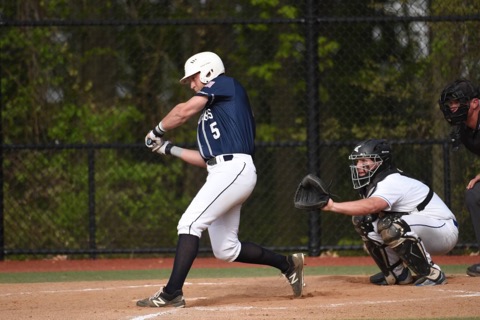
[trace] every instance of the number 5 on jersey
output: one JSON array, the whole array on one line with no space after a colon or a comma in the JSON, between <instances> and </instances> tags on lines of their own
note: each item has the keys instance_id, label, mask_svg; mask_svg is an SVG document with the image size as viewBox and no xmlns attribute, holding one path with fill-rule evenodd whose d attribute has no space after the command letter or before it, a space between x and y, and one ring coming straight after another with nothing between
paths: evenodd
<instances>
[{"instance_id":1,"label":"number 5 on jersey","mask_svg":"<svg viewBox=\"0 0 480 320\"><path fill-rule=\"evenodd\" d=\"M216 128L217 124L218 123L214 122L210 124L210 128L212 133L212 135L214 139L218 139L220 136L220 131L217 127Z\"/></svg>"}]
</instances>

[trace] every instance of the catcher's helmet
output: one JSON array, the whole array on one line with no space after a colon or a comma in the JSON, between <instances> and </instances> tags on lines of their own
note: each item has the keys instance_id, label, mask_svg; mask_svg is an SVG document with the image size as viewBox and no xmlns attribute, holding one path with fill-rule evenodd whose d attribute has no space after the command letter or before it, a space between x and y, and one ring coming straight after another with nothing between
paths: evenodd
<instances>
[{"instance_id":1,"label":"catcher's helmet","mask_svg":"<svg viewBox=\"0 0 480 320\"><path fill-rule=\"evenodd\" d=\"M190 57L186 62L184 67L185 71L185 76L179 81L183 84L187 82L185 81L191 76L199 72L200 72L200 81L205 84L225 72L225 68L221 59L218 55L212 52L201 52Z\"/></svg>"},{"instance_id":2,"label":"catcher's helmet","mask_svg":"<svg viewBox=\"0 0 480 320\"><path fill-rule=\"evenodd\" d=\"M464 79L458 79L446 86L443 90L438 101L440 109L443 113L445 118L452 126L462 124L467 120L468 111L470 106L470 101L474 98L479 98L479 91L478 87L468 80ZM454 112L449 108L452 101L458 102L459 106Z\"/></svg>"},{"instance_id":3,"label":"catcher's helmet","mask_svg":"<svg viewBox=\"0 0 480 320\"><path fill-rule=\"evenodd\" d=\"M385 139L368 139L357 144L349 157L354 163L350 166L353 185L354 189L358 189L368 185L375 174L391 167L392 163L392 150L390 145ZM362 167L362 176L358 173L357 160L366 158L371 159L374 163L373 167L367 166Z\"/></svg>"}]
</instances>

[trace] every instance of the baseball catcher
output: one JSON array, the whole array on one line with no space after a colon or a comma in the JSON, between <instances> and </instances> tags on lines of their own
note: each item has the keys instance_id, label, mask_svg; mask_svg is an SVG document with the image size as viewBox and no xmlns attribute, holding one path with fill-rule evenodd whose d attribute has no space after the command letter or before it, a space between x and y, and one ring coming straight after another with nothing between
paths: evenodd
<instances>
[{"instance_id":1,"label":"baseball catcher","mask_svg":"<svg viewBox=\"0 0 480 320\"><path fill-rule=\"evenodd\" d=\"M445 254L454 248L458 239L458 225L454 215L442 200L426 184L407 176L393 165L391 147L386 140L370 139L356 145L349 158L352 162L350 169L354 189L358 190L362 199L348 202L335 202L328 195L328 188L323 188L324 184L307 179L304 185L317 187L317 197L309 196L305 199L316 207L320 207L324 210L351 216L354 227L364 242L364 246L381 271L377 274L370 277L370 282L377 285L409 284L413 283L417 286L429 286L445 284L448 280L440 267L432 261L430 254L438 255ZM326 198L327 204L322 203Z\"/></svg>"}]
</instances>

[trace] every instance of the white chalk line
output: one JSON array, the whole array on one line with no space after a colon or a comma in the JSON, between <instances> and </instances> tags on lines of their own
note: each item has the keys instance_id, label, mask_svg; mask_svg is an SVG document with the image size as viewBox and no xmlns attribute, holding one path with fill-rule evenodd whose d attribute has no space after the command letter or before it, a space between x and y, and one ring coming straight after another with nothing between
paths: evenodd
<instances>
[{"instance_id":1,"label":"white chalk line","mask_svg":"<svg viewBox=\"0 0 480 320\"><path fill-rule=\"evenodd\" d=\"M64 293L85 292L104 291L125 289L129 289L146 288L153 287L160 288L164 286L161 284L155 284L153 285L134 285L124 286L110 287L104 288L106 287L91 288L73 289L51 290L29 291L0 293L0 297L12 296L17 295L28 295L41 293L45 294L49 293L51 294ZM203 283L197 283L194 285L200 285L204 286L209 285L226 285L226 283L213 283L205 282ZM186 286L193 285L193 283L187 282L185 284Z\"/></svg>"},{"instance_id":2,"label":"white chalk line","mask_svg":"<svg viewBox=\"0 0 480 320\"><path fill-rule=\"evenodd\" d=\"M189 310L202 311L210 312L213 311L225 311L229 312L255 310L271 311L274 310L288 310L288 307L264 307L242 306L230 306L226 307L194 307L188 308ZM130 320L144 320L151 319L162 316L167 315L172 315L182 310L178 308L172 308L167 311L161 312L145 315L140 316L136 316L132 318L127 318ZM187 299L190 301L191 299Z\"/></svg>"},{"instance_id":3,"label":"white chalk line","mask_svg":"<svg viewBox=\"0 0 480 320\"><path fill-rule=\"evenodd\" d=\"M408 299L382 300L368 301L361 301L340 303L328 304L324 305L318 304L316 305L323 307L330 307L332 308L348 306L365 305L372 305L380 303L385 304L394 304L408 302L414 302L425 301L430 302L433 300L441 300L455 298L463 298L480 297L480 292L466 292L463 294L456 294L447 296L435 297L431 297ZM444 292L449 293L449 290L443 290Z\"/></svg>"},{"instance_id":4,"label":"white chalk line","mask_svg":"<svg viewBox=\"0 0 480 320\"><path fill-rule=\"evenodd\" d=\"M174 309L168 309L168 311L160 312L147 315L137 316L132 318L128 318L128 319L133 320L146 320L151 319L162 316L166 315L170 315L174 314L179 311L181 311L177 308L172 308Z\"/></svg>"}]
</instances>

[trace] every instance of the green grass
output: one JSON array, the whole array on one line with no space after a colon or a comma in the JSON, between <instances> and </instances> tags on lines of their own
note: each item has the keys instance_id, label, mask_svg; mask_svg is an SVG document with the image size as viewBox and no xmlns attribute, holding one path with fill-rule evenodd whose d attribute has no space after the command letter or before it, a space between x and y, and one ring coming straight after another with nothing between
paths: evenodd
<instances>
[{"instance_id":1,"label":"green grass","mask_svg":"<svg viewBox=\"0 0 480 320\"><path fill-rule=\"evenodd\" d=\"M52 282L89 281L148 280L168 279L171 270L165 269L159 269L157 270L132 270L110 271L81 271L45 272L0 273L0 283L29 283ZM260 277L278 276L279 272L273 268L259 267L261 268L219 268L215 269L199 268L192 269L189 274L189 278L219 278ZM309 267L307 266L305 270L306 278L310 275L370 275L380 271L374 266L349 266ZM464 274L468 265L447 265L441 268L447 274Z\"/></svg>"}]
</instances>

